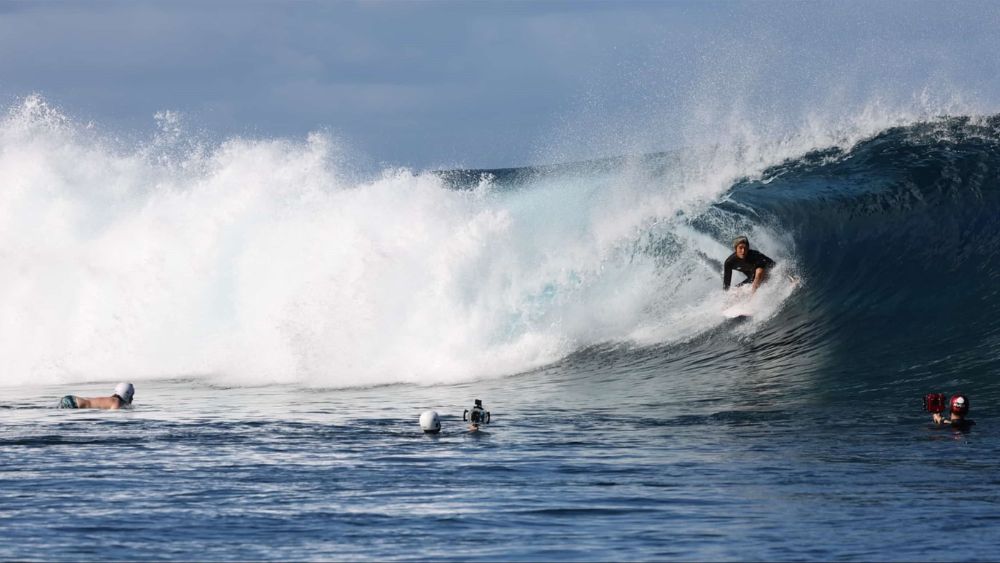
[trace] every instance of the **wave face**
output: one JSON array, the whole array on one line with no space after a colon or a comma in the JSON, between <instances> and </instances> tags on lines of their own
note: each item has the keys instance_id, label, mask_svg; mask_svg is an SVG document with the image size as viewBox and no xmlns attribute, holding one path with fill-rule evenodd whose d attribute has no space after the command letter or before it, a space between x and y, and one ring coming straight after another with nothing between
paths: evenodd
<instances>
[{"instance_id":1,"label":"wave face","mask_svg":"<svg viewBox=\"0 0 1000 563\"><path fill-rule=\"evenodd\" d=\"M742 210L792 236L807 287L776 322L827 351L824 370L834 384L826 392L849 401L859 390L877 396L892 388L918 396L928 386L992 387L1000 343L1000 303L996 300L1000 269L1000 117L980 119L946 118L885 130L847 150L815 151L767 170L759 179L738 182L730 197Z\"/></svg>"},{"instance_id":2,"label":"wave face","mask_svg":"<svg viewBox=\"0 0 1000 563\"><path fill-rule=\"evenodd\" d=\"M684 307L678 315L664 314L659 319L684 325L681 337L663 328L654 334L652 348L607 352L615 358L598 360L589 352L577 353L570 363L575 370L592 371L587 365L628 365L626 370L658 374L672 380L635 393L635 401L649 394L681 394L696 400L718 400L718 385L737 373L753 391L735 389L726 397L736 409L760 409L770 394L782 405L829 403L848 410L866 402L879 413L887 401L911 404L928 389L974 390L982 405L1000 399L993 375L1000 366L1000 303L996 300L1000 265L1000 116L985 118L954 117L919 120L903 125L883 128L862 139L809 150L733 180L715 201L691 214L666 218L646 231L653 241L645 250L664 260L670 278L683 284L686 275L698 278L696 295L671 295L667 307ZM739 233L749 233L754 245L779 261L779 274L761 290L763 305L752 323L711 325L712 306L702 307L697 302L719 304L705 295L719 292L721 261L730 251L703 241L729 241ZM675 166L672 154L646 157L646 164L658 178ZM533 170L496 171L514 185L529 183ZM782 272L802 279L796 287L785 281Z\"/></svg>"},{"instance_id":3,"label":"wave face","mask_svg":"<svg viewBox=\"0 0 1000 563\"><path fill-rule=\"evenodd\" d=\"M161 131L149 141L128 144L65 117L38 98L29 98L0 122L0 300L5 311L0 329L0 385L199 376L240 385L287 382L322 387L459 381L529 371L590 349L628 349L652 362L670 361L683 349L690 358L719 356L710 341L722 332L775 351L773 356L808 358L809 369L853 372L887 360L925 371L944 355L964 357L947 368L991 365L997 335L993 299L998 136L996 119L903 119L893 116L767 143L743 137L736 142L672 153L550 167L422 173L388 169L373 179L357 180L333 138L316 134L303 141L231 139L219 144L200 143L184 135L171 115L161 116ZM718 312L724 307L719 268L736 234L744 234L779 263L779 274L761 292L753 321L732 326ZM829 366L838 349L849 350L849 358ZM798 274L804 283L794 288L783 274Z\"/></svg>"}]
</instances>

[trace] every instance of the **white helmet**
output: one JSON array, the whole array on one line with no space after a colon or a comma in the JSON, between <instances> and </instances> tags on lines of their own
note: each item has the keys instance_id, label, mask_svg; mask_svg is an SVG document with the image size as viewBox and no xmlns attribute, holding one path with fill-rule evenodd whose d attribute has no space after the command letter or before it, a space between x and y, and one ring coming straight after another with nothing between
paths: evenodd
<instances>
[{"instance_id":1,"label":"white helmet","mask_svg":"<svg viewBox=\"0 0 1000 563\"><path fill-rule=\"evenodd\" d=\"M422 413L419 420L421 427L425 433L438 433L441 429L441 425L438 413L436 411L430 410Z\"/></svg>"},{"instance_id":2,"label":"white helmet","mask_svg":"<svg viewBox=\"0 0 1000 563\"><path fill-rule=\"evenodd\" d=\"M123 382L116 385L114 393L127 404L131 404L134 393L134 387L131 383Z\"/></svg>"}]
</instances>

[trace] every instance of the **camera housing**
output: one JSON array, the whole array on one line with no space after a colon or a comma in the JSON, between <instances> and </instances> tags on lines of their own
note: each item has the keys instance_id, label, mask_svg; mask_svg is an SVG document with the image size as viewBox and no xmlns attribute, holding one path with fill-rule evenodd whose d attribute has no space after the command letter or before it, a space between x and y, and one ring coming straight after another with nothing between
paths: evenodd
<instances>
[{"instance_id":1,"label":"camera housing","mask_svg":"<svg viewBox=\"0 0 1000 563\"><path fill-rule=\"evenodd\" d=\"M463 421L468 421L474 426L478 426L482 424L489 424L491 417L489 411L484 410L481 399L475 399L473 410L465 410L463 413Z\"/></svg>"},{"instance_id":2,"label":"camera housing","mask_svg":"<svg viewBox=\"0 0 1000 563\"><path fill-rule=\"evenodd\" d=\"M942 413L946 408L948 401L946 396L941 393L930 393L924 396L923 403L924 408L927 412L934 413Z\"/></svg>"}]
</instances>

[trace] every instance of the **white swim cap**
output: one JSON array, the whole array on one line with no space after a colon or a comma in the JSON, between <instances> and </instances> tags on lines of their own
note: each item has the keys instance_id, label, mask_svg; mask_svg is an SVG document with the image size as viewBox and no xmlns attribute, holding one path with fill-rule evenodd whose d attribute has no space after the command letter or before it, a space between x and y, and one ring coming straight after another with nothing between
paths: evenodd
<instances>
[{"instance_id":1,"label":"white swim cap","mask_svg":"<svg viewBox=\"0 0 1000 563\"><path fill-rule=\"evenodd\" d=\"M441 425L438 413L432 410L430 411L426 411L421 414L419 421L421 427L425 433L437 433L441 430Z\"/></svg>"},{"instance_id":2,"label":"white swim cap","mask_svg":"<svg viewBox=\"0 0 1000 563\"><path fill-rule=\"evenodd\" d=\"M115 388L114 394L121 398L125 403L130 404L132 403L134 392L134 387L131 383L123 382L118 384Z\"/></svg>"}]
</instances>

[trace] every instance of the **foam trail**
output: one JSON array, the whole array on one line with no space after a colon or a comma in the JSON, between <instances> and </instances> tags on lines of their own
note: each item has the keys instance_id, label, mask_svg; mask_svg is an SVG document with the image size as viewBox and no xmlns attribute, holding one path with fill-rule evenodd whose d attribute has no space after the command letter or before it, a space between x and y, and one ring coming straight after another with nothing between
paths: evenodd
<instances>
[{"instance_id":1,"label":"foam trail","mask_svg":"<svg viewBox=\"0 0 1000 563\"><path fill-rule=\"evenodd\" d=\"M541 175L521 190L501 189L487 178L474 190L450 190L439 176L392 169L361 183L343 172L342 151L331 137L314 133L303 141L234 138L210 147L186 138L171 114L160 114L161 132L151 143L123 147L60 114L36 96L11 109L0 125L0 270L0 385L191 376L240 385L286 382L327 387L458 380L515 373L550 363L581 347L608 342L660 343L686 339L720 324L719 275L702 258L724 259L728 247L690 226L692 217L718 221L718 233L748 232L777 259L794 264L794 244L769 228L707 213L739 177L758 174L767 166L822 145L855 142L899 118L893 114L842 130L813 133L769 143L746 135L738 142L678 154L666 167L648 167L636 158L618 169Z\"/></svg>"}]
</instances>

